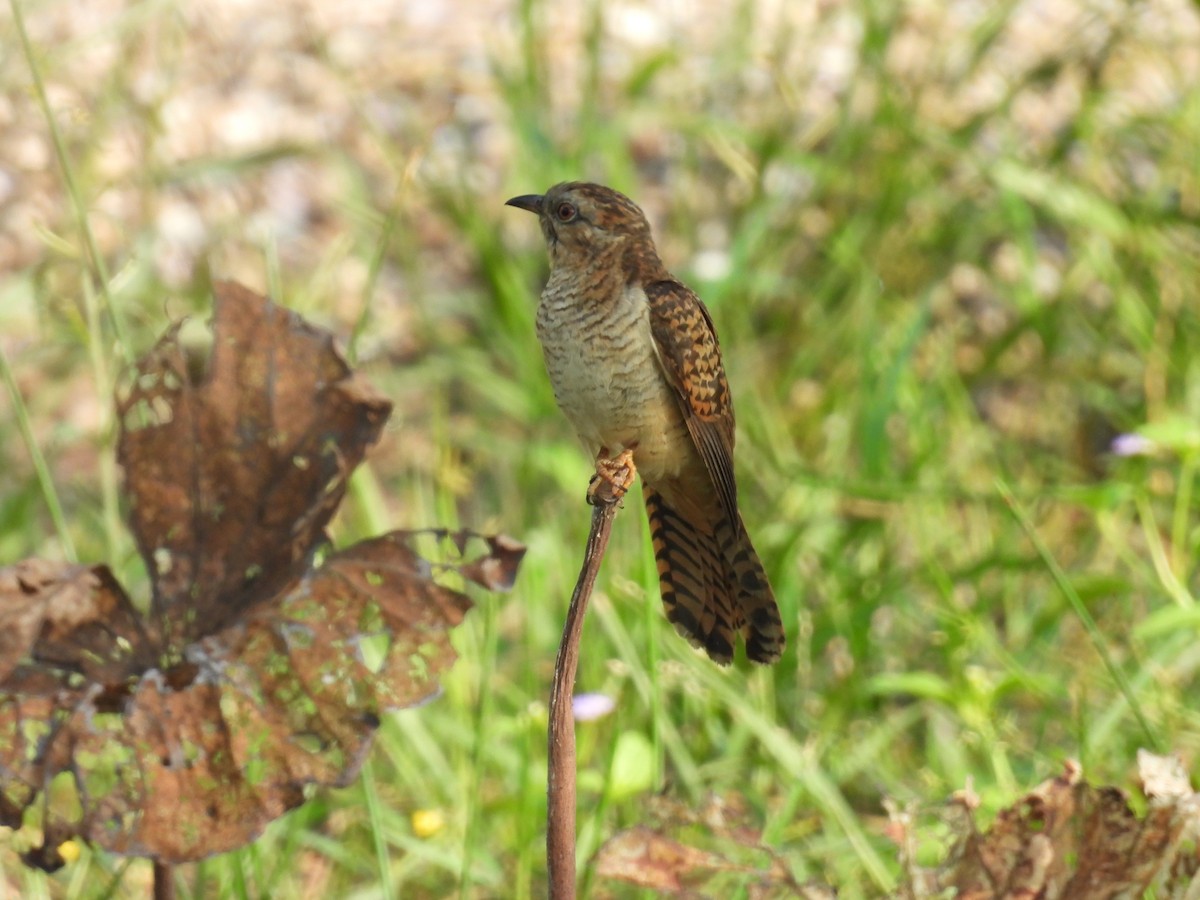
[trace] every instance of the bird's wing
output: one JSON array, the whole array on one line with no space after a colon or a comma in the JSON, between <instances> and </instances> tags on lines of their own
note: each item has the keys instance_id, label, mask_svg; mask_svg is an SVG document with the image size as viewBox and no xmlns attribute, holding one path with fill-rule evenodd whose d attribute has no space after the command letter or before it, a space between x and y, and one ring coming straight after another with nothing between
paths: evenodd
<instances>
[{"instance_id":1,"label":"bird's wing","mask_svg":"<svg viewBox=\"0 0 1200 900\"><path fill-rule=\"evenodd\" d=\"M685 422L716 489L722 507L731 522L737 522L737 502L733 463L735 423L732 400L722 363L716 332L708 312L694 292L678 282L665 280L650 283L645 289L648 300L650 325L659 364L676 393Z\"/></svg>"}]
</instances>

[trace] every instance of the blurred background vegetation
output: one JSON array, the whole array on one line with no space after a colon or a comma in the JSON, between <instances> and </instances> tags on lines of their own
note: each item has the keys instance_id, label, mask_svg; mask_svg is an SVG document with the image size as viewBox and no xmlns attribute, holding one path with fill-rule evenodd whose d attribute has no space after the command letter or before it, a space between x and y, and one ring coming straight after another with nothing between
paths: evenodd
<instances>
[{"instance_id":1,"label":"blurred background vegetation","mask_svg":"<svg viewBox=\"0 0 1200 900\"><path fill-rule=\"evenodd\" d=\"M1199 753L1200 358L1200 5L1179 0L1044 0L785 3L781 0L366 3L130 0L12 0L0 10L0 368L0 564L32 555L109 561L135 592L146 577L122 523L111 394L124 366L178 316L207 317L211 278L236 277L332 328L398 410L337 524L336 539L432 522L508 532L531 546L514 595L485 598L455 639L462 657L438 702L388 719L359 785L320 793L247 850L180 871L182 896L537 896L544 893L545 696L563 613L583 549L589 465L553 404L532 326L546 261L535 223L502 201L567 178L601 181L625 191L648 210L666 263L707 301L720 332L739 414L738 470L745 517L777 589L791 643L777 668L717 670L664 623L638 498L620 515L585 636L579 688L614 698L615 712L580 726L580 852L584 863L614 831L645 820L649 797L660 791L698 807L714 794L741 810L798 880L828 881L850 898L890 891L902 877L882 801L910 804L924 824L923 859L938 859L937 811L945 796L971 783L987 816L1075 757L1091 782L1127 784L1138 747ZM144 896L150 866L88 853L53 877L21 870L26 834L1 831L0 897ZM622 897L621 889L588 876L585 890Z\"/></svg>"}]
</instances>

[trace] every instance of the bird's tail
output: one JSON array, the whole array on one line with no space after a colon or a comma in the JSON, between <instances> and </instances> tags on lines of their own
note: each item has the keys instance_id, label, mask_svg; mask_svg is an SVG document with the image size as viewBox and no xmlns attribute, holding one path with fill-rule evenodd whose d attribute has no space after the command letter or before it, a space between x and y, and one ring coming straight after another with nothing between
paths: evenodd
<instances>
[{"instance_id":1,"label":"bird's tail","mask_svg":"<svg viewBox=\"0 0 1200 900\"><path fill-rule=\"evenodd\" d=\"M714 661L723 665L732 661L735 633L742 633L749 659L762 663L775 663L784 651L785 639L777 604L760 561L739 518L735 526L722 516L715 533L692 523L667 503L657 490L642 483L666 616L679 633L695 646L703 648Z\"/></svg>"},{"instance_id":2,"label":"bird's tail","mask_svg":"<svg viewBox=\"0 0 1200 900\"><path fill-rule=\"evenodd\" d=\"M741 620L740 629L744 639L748 658L755 662L770 664L778 661L787 645L778 605L762 564L739 515L735 526L722 517L716 531L716 536L726 568L726 576L735 586L736 606Z\"/></svg>"}]
</instances>

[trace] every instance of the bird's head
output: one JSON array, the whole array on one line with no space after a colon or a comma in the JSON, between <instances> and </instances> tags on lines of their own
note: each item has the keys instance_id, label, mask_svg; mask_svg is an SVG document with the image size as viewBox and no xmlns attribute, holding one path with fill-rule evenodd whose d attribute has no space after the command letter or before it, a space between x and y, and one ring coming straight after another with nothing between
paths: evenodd
<instances>
[{"instance_id":1,"label":"bird's head","mask_svg":"<svg viewBox=\"0 0 1200 900\"><path fill-rule=\"evenodd\" d=\"M653 250L649 224L640 208L624 195L610 188L597 184L581 182L566 182L555 185L543 195L526 195L512 198L505 204L532 212L538 215L553 265L583 265L617 255L626 256L626 249Z\"/></svg>"}]
</instances>

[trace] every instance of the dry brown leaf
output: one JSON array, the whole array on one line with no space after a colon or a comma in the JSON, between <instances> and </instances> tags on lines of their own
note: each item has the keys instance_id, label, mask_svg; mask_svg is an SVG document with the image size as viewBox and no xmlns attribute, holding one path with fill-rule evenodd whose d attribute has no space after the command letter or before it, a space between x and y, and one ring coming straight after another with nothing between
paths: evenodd
<instances>
[{"instance_id":1,"label":"dry brown leaf","mask_svg":"<svg viewBox=\"0 0 1200 900\"><path fill-rule=\"evenodd\" d=\"M761 829L750 824L749 815L740 797L733 795L710 798L697 809L665 796L651 798L646 807L649 823L620 831L601 846L594 859L595 872L608 879L682 897L724 897L740 887L752 898L799 897L821 900L835 895L826 885L798 884L781 858L762 842Z\"/></svg>"},{"instance_id":2,"label":"dry brown leaf","mask_svg":"<svg viewBox=\"0 0 1200 900\"><path fill-rule=\"evenodd\" d=\"M442 570L497 591L510 588L524 550L510 539L459 532L394 532L329 553L324 531L366 449L378 436L391 406L345 365L328 334L239 285L222 284L216 290L213 353L207 376L196 379L175 327L142 361L118 403L122 429L118 454L125 471L132 529L151 576L152 596L147 616L138 612L108 569L30 560L0 570L0 823L19 828L32 808L38 811L44 839L25 858L44 868L59 866L58 845L77 834L111 851L178 863L233 849L254 838L270 820L302 802L305 784L344 784L356 774L383 712L421 702L438 692L437 676L456 659L447 635L472 605L465 595L432 580ZM431 563L414 546L419 538L442 546L447 562Z\"/></svg>"},{"instance_id":3,"label":"dry brown leaf","mask_svg":"<svg viewBox=\"0 0 1200 900\"><path fill-rule=\"evenodd\" d=\"M257 599L272 596L305 569L345 491L347 479L381 431L392 404L351 371L335 349L332 335L238 284L225 283L217 287L212 358L207 376L194 384L188 357L174 328L138 365L133 379L117 401L122 430L118 452L130 501L130 525L153 581L151 612L168 644L177 645L229 623Z\"/></svg>"},{"instance_id":4,"label":"dry brown leaf","mask_svg":"<svg viewBox=\"0 0 1200 900\"><path fill-rule=\"evenodd\" d=\"M600 850L596 859L596 871L599 875L663 892L682 893L688 889L688 882L700 876L723 870L741 870L721 857L684 844L645 826L636 826L619 833L607 841Z\"/></svg>"},{"instance_id":5,"label":"dry brown leaf","mask_svg":"<svg viewBox=\"0 0 1200 900\"><path fill-rule=\"evenodd\" d=\"M1195 840L1200 834L1200 795L1193 792L1180 759L1139 751L1139 776L1149 805L1145 817L1138 819L1121 791L1112 787L1094 787L1083 780L1079 764L1068 760L1063 775L1045 782L998 815L989 830L980 834L975 824L973 808L955 799L951 816L956 842L946 862L935 870L906 866L908 881L901 896L926 897L953 891L958 898L1031 898L1085 900L1141 896L1152 887L1160 897L1193 897L1199 889ZM902 812L892 811L893 821L900 831L910 828Z\"/></svg>"},{"instance_id":6,"label":"dry brown leaf","mask_svg":"<svg viewBox=\"0 0 1200 900\"><path fill-rule=\"evenodd\" d=\"M64 669L73 669L94 680L120 680L130 667L152 665L154 658L147 635L143 632L139 615L107 567L70 565L30 558L0 571L0 648L0 683L11 675L29 648L34 648L36 662Z\"/></svg>"}]
</instances>

